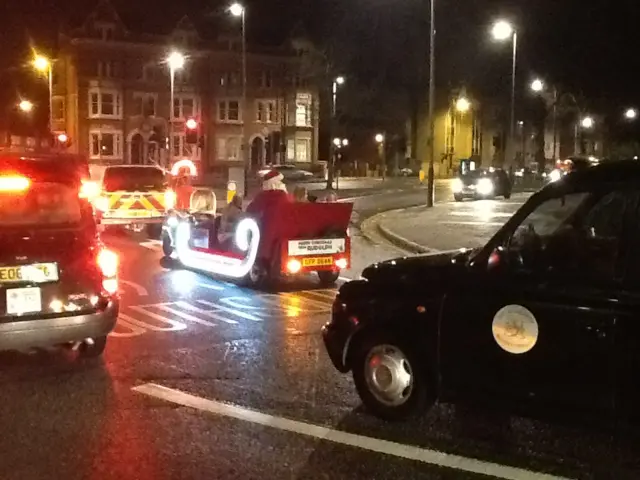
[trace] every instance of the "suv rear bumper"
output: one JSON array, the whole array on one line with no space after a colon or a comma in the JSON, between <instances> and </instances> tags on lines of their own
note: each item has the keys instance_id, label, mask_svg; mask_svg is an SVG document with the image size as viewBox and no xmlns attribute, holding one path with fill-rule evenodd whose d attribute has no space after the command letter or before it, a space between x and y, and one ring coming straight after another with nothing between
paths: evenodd
<instances>
[{"instance_id":1,"label":"suv rear bumper","mask_svg":"<svg viewBox=\"0 0 640 480\"><path fill-rule=\"evenodd\" d=\"M106 218L102 217L100 223L105 226L114 225L145 224L161 224L165 221L165 216L157 216L159 217L133 218Z\"/></svg>"},{"instance_id":2,"label":"suv rear bumper","mask_svg":"<svg viewBox=\"0 0 640 480\"><path fill-rule=\"evenodd\" d=\"M115 327L119 311L119 300L111 300L105 309L98 313L37 320L19 321L0 323L0 350L17 350L36 347L44 347L79 341L89 338L98 338L108 335Z\"/></svg>"}]
</instances>

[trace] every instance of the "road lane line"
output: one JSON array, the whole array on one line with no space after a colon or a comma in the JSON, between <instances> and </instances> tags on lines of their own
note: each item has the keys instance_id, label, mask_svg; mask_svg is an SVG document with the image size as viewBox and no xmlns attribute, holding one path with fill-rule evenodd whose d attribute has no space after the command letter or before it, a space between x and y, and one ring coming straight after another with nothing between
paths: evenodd
<instances>
[{"instance_id":1,"label":"road lane line","mask_svg":"<svg viewBox=\"0 0 640 480\"><path fill-rule=\"evenodd\" d=\"M238 322L232 319L223 316L216 313L212 311L205 310L197 307L187 302L183 301L177 301L176 305L181 307L194 313L198 313L207 317L224 322L230 324L238 324ZM168 307L160 307L167 310L173 312L173 310ZM210 322L202 321L206 323Z\"/></svg>"},{"instance_id":2,"label":"road lane line","mask_svg":"<svg viewBox=\"0 0 640 480\"><path fill-rule=\"evenodd\" d=\"M197 300L197 302L214 308L216 312L221 311L232 314L244 319L256 322L261 322L264 320L254 315L235 309L223 306L222 305L205 300Z\"/></svg>"},{"instance_id":3,"label":"road lane line","mask_svg":"<svg viewBox=\"0 0 640 480\"><path fill-rule=\"evenodd\" d=\"M148 296L148 292L146 288L139 284L134 282L122 279L119 279L119 282L132 288L136 291L139 296Z\"/></svg>"},{"instance_id":4,"label":"road lane line","mask_svg":"<svg viewBox=\"0 0 640 480\"><path fill-rule=\"evenodd\" d=\"M339 277L338 278L338 279L344 282L349 282L353 280L353 279L347 277L341 276Z\"/></svg>"},{"instance_id":5,"label":"road lane line","mask_svg":"<svg viewBox=\"0 0 640 480\"><path fill-rule=\"evenodd\" d=\"M169 324L171 327L160 327L132 317L127 318L128 321L144 328L155 331L164 332L179 331L187 329L187 325L181 322L176 321L147 310L138 306L131 306L130 309L161 322Z\"/></svg>"},{"instance_id":6,"label":"road lane line","mask_svg":"<svg viewBox=\"0 0 640 480\"><path fill-rule=\"evenodd\" d=\"M304 295L305 291L296 294L288 293L283 293L276 296L282 299L288 300L290 305L296 307L302 308L302 302L321 310L322 311L329 311L332 305L332 302L321 301L316 298L310 297Z\"/></svg>"},{"instance_id":7,"label":"road lane line","mask_svg":"<svg viewBox=\"0 0 640 480\"><path fill-rule=\"evenodd\" d=\"M179 390L169 388L153 383L148 383L131 388L136 392L182 406L225 417L335 443L431 465L509 480L566 480L559 477L481 460L438 451L365 436L272 415L234 405L198 397Z\"/></svg>"},{"instance_id":8,"label":"road lane line","mask_svg":"<svg viewBox=\"0 0 640 480\"><path fill-rule=\"evenodd\" d=\"M322 302L326 302L330 307L334 301L337 294L337 290L307 290L300 293L305 295L311 297L309 298L317 299Z\"/></svg>"},{"instance_id":9,"label":"road lane line","mask_svg":"<svg viewBox=\"0 0 640 480\"><path fill-rule=\"evenodd\" d=\"M217 324L194 316L171 307L167 305L158 305L157 308L171 314L179 317L185 320L205 326L212 327L216 327ZM175 305L178 305L182 302L175 302ZM231 323L230 321L226 323Z\"/></svg>"}]
</instances>

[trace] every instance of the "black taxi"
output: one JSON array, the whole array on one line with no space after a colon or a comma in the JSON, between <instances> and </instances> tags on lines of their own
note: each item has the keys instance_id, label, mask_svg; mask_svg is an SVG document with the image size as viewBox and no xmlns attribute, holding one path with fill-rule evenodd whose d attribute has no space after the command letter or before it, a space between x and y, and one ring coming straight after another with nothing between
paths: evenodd
<instances>
[{"instance_id":1,"label":"black taxi","mask_svg":"<svg viewBox=\"0 0 640 480\"><path fill-rule=\"evenodd\" d=\"M83 193L83 175L76 162L66 161L63 156L56 154L0 154L0 350L20 350L58 345L70 345L86 356L98 356L104 351L109 333L115 326L119 308L117 275L118 259L116 254L105 248L100 239L94 209Z\"/></svg>"},{"instance_id":2,"label":"black taxi","mask_svg":"<svg viewBox=\"0 0 640 480\"><path fill-rule=\"evenodd\" d=\"M333 307L331 320L323 327L324 344L335 367L342 373L352 372L357 391L366 407L377 416L387 419L402 419L423 411L437 402L467 402L535 415L574 413L627 424L638 421L640 354L640 162L622 161L573 172L535 193L483 248L400 258L371 265L364 270L361 279L342 285Z\"/></svg>"}]
</instances>

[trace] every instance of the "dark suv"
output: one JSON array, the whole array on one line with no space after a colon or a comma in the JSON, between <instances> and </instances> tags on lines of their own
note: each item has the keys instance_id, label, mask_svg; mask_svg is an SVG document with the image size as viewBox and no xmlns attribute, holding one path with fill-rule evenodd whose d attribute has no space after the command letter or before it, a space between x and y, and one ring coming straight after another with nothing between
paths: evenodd
<instances>
[{"instance_id":1,"label":"dark suv","mask_svg":"<svg viewBox=\"0 0 640 480\"><path fill-rule=\"evenodd\" d=\"M455 201L461 201L465 198L481 199L494 198L497 196L502 196L506 199L511 198L512 186L508 175L503 169L477 169L460 175L453 181L452 189Z\"/></svg>"},{"instance_id":2,"label":"dark suv","mask_svg":"<svg viewBox=\"0 0 640 480\"><path fill-rule=\"evenodd\" d=\"M108 335L116 323L119 307L117 276L118 258L101 243L92 206L82 193L82 177L75 162L68 162L58 155L17 156L0 154L0 288L0 350L21 349L59 345L71 345L87 356L98 356L104 351Z\"/></svg>"}]
</instances>

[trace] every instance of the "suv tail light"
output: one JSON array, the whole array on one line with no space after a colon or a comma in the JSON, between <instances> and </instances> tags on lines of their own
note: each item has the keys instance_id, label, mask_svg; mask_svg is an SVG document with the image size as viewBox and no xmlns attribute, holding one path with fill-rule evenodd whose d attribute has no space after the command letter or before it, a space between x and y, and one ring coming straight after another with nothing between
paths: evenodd
<instances>
[{"instance_id":1,"label":"suv tail light","mask_svg":"<svg viewBox=\"0 0 640 480\"><path fill-rule=\"evenodd\" d=\"M29 178L23 176L15 175L0 175L0 192L23 192L29 189L31 183Z\"/></svg>"},{"instance_id":2,"label":"suv tail light","mask_svg":"<svg viewBox=\"0 0 640 480\"><path fill-rule=\"evenodd\" d=\"M103 285L104 290L111 294L115 294L118 290L118 285L117 276L119 263L119 259L117 254L107 249L102 249L98 254L97 259L97 263L103 276L102 287Z\"/></svg>"},{"instance_id":3,"label":"suv tail light","mask_svg":"<svg viewBox=\"0 0 640 480\"><path fill-rule=\"evenodd\" d=\"M80 198L84 198L90 201L92 201L99 196L100 192L100 186L96 182L90 181L83 181L80 190L79 194Z\"/></svg>"},{"instance_id":4,"label":"suv tail light","mask_svg":"<svg viewBox=\"0 0 640 480\"><path fill-rule=\"evenodd\" d=\"M165 209L169 210L174 208L176 204L176 193L172 190L166 190L164 194L164 199Z\"/></svg>"},{"instance_id":5,"label":"suv tail light","mask_svg":"<svg viewBox=\"0 0 640 480\"><path fill-rule=\"evenodd\" d=\"M101 196L96 198L95 199L93 203L96 209L102 212L106 212L109 208L109 199L106 197Z\"/></svg>"}]
</instances>

